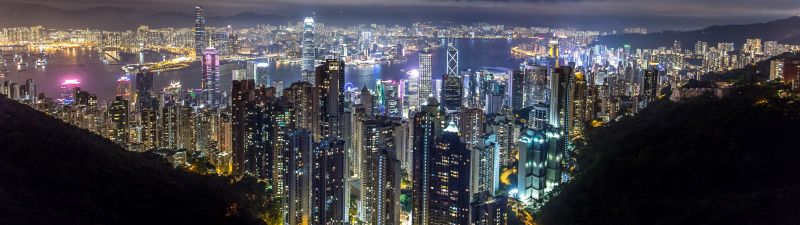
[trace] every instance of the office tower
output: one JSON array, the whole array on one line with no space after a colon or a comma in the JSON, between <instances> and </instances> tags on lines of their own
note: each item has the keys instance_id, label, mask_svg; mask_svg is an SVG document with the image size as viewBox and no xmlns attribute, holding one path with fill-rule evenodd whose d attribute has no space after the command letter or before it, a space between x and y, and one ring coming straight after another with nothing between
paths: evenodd
<instances>
[{"instance_id":1,"label":"office tower","mask_svg":"<svg viewBox=\"0 0 800 225\"><path fill-rule=\"evenodd\" d=\"M524 96L524 107L529 107L538 103L547 102L547 87L548 67L544 66L536 65L525 65L524 68Z\"/></svg>"},{"instance_id":2,"label":"office tower","mask_svg":"<svg viewBox=\"0 0 800 225\"><path fill-rule=\"evenodd\" d=\"M68 79L63 82L60 86L60 94L59 101L64 105L72 105L75 100L75 93L79 86L81 82L77 80L73 79ZM12 83L6 87L8 87L6 92L8 97L12 99L17 99L18 90L16 90L16 83Z\"/></svg>"},{"instance_id":3,"label":"office tower","mask_svg":"<svg viewBox=\"0 0 800 225\"><path fill-rule=\"evenodd\" d=\"M448 43L447 54L447 69L445 74L448 75L458 75L459 73L459 64L458 51L453 45L453 40L452 40Z\"/></svg>"},{"instance_id":4,"label":"office tower","mask_svg":"<svg viewBox=\"0 0 800 225\"><path fill-rule=\"evenodd\" d=\"M248 120L248 114L252 110L248 110L254 93L255 87L253 80L249 79L242 80L232 80L231 103L232 135L233 144L232 147L232 171L234 175L241 175L245 174L247 161L248 150L248 145L254 141L253 131L258 128L252 127Z\"/></svg>"},{"instance_id":5,"label":"office tower","mask_svg":"<svg viewBox=\"0 0 800 225\"><path fill-rule=\"evenodd\" d=\"M524 203L528 205L537 204L543 204L543 202L539 202L545 194L546 181L547 147L546 138L543 131L537 131L526 129L522 134L518 143L519 155L517 179L518 198Z\"/></svg>"},{"instance_id":6,"label":"office tower","mask_svg":"<svg viewBox=\"0 0 800 225\"><path fill-rule=\"evenodd\" d=\"M398 118L402 118L402 95L401 91L403 87L402 83L398 81L381 81L382 92L381 99L384 111L384 115L391 117Z\"/></svg>"},{"instance_id":7,"label":"office tower","mask_svg":"<svg viewBox=\"0 0 800 225\"><path fill-rule=\"evenodd\" d=\"M314 19L310 17L306 17L304 21L303 31L302 50L302 81L311 83L312 85L316 85L314 76L315 66L315 60L314 31Z\"/></svg>"},{"instance_id":8,"label":"office tower","mask_svg":"<svg viewBox=\"0 0 800 225\"><path fill-rule=\"evenodd\" d=\"M400 190L395 186L387 187L387 183L394 185L397 183L385 181L387 174L386 168L380 168L388 161L396 160L396 156L383 156L385 150L395 155L398 150L402 129L399 123L396 123L384 117L364 121L363 130L362 134L363 146L361 156L361 193L360 200L363 209L360 216L363 220L370 224L380 224L384 222L386 218L380 218L386 215L385 209L387 203L382 202L387 194L384 189Z\"/></svg>"},{"instance_id":9,"label":"office tower","mask_svg":"<svg viewBox=\"0 0 800 225\"><path fill-rule=\"evenodd\" d=\"M463 90L461 77L457 74L445 74L443 78L443 85L441 93L441 97L442 105L447 111L456 111L462 106L463 96Z\"/></svg>"},{"instance_id":10,"label":"office tower","mask_svg":"<svg viewBox=\"0 0 800 225\"><path fill-rule=\"evenodd\" d=\"M206 40L207 40L206 36L205 21L204 11L202 7L196 6L195 9L195 13L194 36L194 45L196 58L199 60L203 57L204 53L203 51L206 49L207 44Z\"/></svg>"},{"instance_id":11,"label":"office tower","mask_svg":"<svg viewBox=\"0 0 800 225\"><path fill-rule=\"evenodd\" d=\"M498 188L499 184L500 158L500 154L495 133L490 133L483 136L477 146L471 148L471 186L470 190L472 195L471 199L472 201L479 200L479 195L486 195L493 196Z\"/></svg>"},{"instance_id":12,"label":"office tower","mask_svg":"<svg viewBox=\"0 0 800 225\"><path fill-rule=\"evenodd\" d=\"M403 117L406 118L411 117L413 113L419 110L420 106L419 93L420 77L419 70L412 70L407 73L407 79L403 80L404 93L403 106Z\"/></svg>"},{"instance_id":13,"label":"office tower","mask_svg":"<svg viewBox=\"0 0 800 225\"><path fill-rule=\"evenodd\" d=\"M525 76L522 70L515 70L512 72L511 87L511 109L518 110L524 108L525 98L524 93L525 95Z\"/></svg>"},{"instance_id":14,"label":"office tower","mask_svg":"<svg viewBox=\"0 0 800 225\"><path fill-rule=\"evenodd\" d=\"M560 66L560 53L559 44L557 39L551 39L548 43L548 51L550 60L552 60L551 65L554 68L559 68Z\"/></svg>"},{"instance_id":15,"label":"office tower","mask_svg":"<svg viewBox=\"0 0 800 225\"><path fill-rule=\"evenodd\" d=\"M127 146L128 138L128 126L129 122L128 115L128 101L121 96L116 96L114 101L111 103L111 107L109 108L108 113L112 123L110 131L111 135L110 136L111 140L118 144L122 145L123 147Z\"/></svg>"},{"instance_id":16,"label":"office tower","mask_svg":"<svg viewBox=\"0 0 800 225\"><path fill-rule=\"evenodd\" d=\"M131 85L130 78L127 77L129 76L122 76L117 80L116 85L116 96L121 96L126 100L130 100L131 90Z\"/></svg>"},{"instance_id":17,"label":"office tower","mask_svg":"<svg viewBox=\"0 0 800 225\"><path fill-rule=\"evenodd\" d=\"M545 129L548 122L549 109L549 105L540 102L534 105L530 112L529 118L529 122L528 127L534 130L541 131Z\"/></svg>"},{"instance_id":18,"label":"office tower","mask_svg":"<svg viewBox=\"0 0 800 225\"><path fill-rule=\"evenodd\" d=\"M319 89L321 106L321 132L323 138L330 137L341 138L342 130L341 132L344 110L344 92L345 66L343 62L332 59L328 59L321 65L316 68L316 85Z\"/></svg>"},{"instance_id":19,"label":"office tower","mask_svg":"<svg viewBox=\"0 0 800 225\"><path fill-rule=\"evenodd\" d=\"M485 195L477 201L472 204L471 223L475 225L506 225L508 222L509 207L508 206L508 197L504 196L493 196Z\"/></svg>"},{"instance_id":20,"label":"office tower","mask_svg":"<svg viewBox=\"0 0 800 225\"><path fill-rule=\"evenodd\" d=\"M349 224L350 191L349 180L349 165L345 141L333 139L327 139L320 142L315 148L313 154L313 166L312 164L313 178L312 182L313 189L312 224L339 225Z\"/></svg>"},{"instance_id":21,"label":"office tower","mask_svg":"<svg viewBox=\"0 0 800 225\"><path fill-rule=\"evenodd\" d=\"M212 47L205 49L201 62L202 70L202 74L201 87L202 91L201 104L207 107L217 108L221 103L220 98L219 86L220 64L217 51Z\"/></svg>"},{"instance_id":22,"label":"office tower","mask_svg":"<svg viewBox=\"0 0 800 225\"><path fill-rule=\"evenodd\" d=\"M444 115L439 109L438 103L434 98L430 98L427 105L423 106L420 112L414 114L414 125L413 160L413 176L413 188L412 192L413 202L412 221L414 225L422 225L435 224L430 222L435 216L431 204L433 200L432 191L441 188L432 182L432 175L436 171L433 167L437 161L433 158L437 137L441 136L443 128Z\"/></svg>"},{"instance_id":23,"label":"office tower","mask_svg":"<svg viewBox=\"0 0 800 225\"><path fill-rule=\"evenodd\" d=\"M462 140L466 145L467 149L471 149L477 146L481 140L484 134L484 127L486 120L482 109L473 108L475 109L463 109L458 112L458 125L460 132Z\"/></svg>"},{"instance_id":24,"label":"office tower","mask_svg":"<svg viewBox=\"0 0 800 225\"><path fill-rule=\"evenodd\" d=\"M419 90L418 94L419 106L422 107L429 104L426 103L432 95L432 84L433 86L432 79L432 55L427 48L423 52L419 53L419 82L418 86Z\"/></svg>"},{"instance_id":25,"label":"office tower","mask_svg":"<svg viewBox=\"0 0 800 225\"><path fill-rule=\"evenodd\" d=\"M37 95L37 91L36 86L33 80L34 79L27 79L23 87L20 94L22 99L32 103L36 102Z\"/></svg>"},{"instance_id":26,"label":"office tower","mask_svg":"<svg viewBox=\"0 0 800 225\"><path fill-rule=\"evenodd\" d=\"M319 94L317 88L306 82L297 82L291 84L291 86L284 91L286 98L292 105L293 113L292 112L293 119L293 123L296 128L304 129L311 132L313 139L317 142L321 140L322 136L320 128L320 115L319 100L318 98Z\"/></svg>"},{"instance_id":27,"label":"office tower","mask_svg":"<svg viewBox=\"0 0 800 225\"><path fill-rule=\"evenodd\" d=\"M264 62L260 63L253 61L248 61L246 65L246 73L249 79L254 79L257 86L269 87L271 83L271 78L267 72L269 67L269 63Z\"/></svg>"},{"instance_id":28,"label":"office tower","mask_svg":"<svg viewBox=\"0 0 800 225\"><path fill-rule=\"evenodd\" d=\"M644 76L642 96L644 101L648 103L656 100L659 87L658 83L659 71L655 65L651 65L645 72Z\"/></svg>"},{"instance_id":29,"label":"office tower","mask_svg":"<svg viewBox=\"0 0 800 225\"><path fill-rule=\"evenodd\" d=\"M144 70L143 70L135 75L136 83L135 82L136 91L136 111L141 111L147 109L153 109L156 107L153 92L154 73Z\"/></svg>"},{"instance_id":30,"label":"office tower","mask_svg":"<svg viewBox=\"0 0 800 225\"><path fill-rule=\"evenodd\" d=\"M422 202L422 204L427 204L429 211L429 216L426 221L424 217L421 224L441 225L450 224L469 224L470 192L470 152L460 140L458 129L455 124L451 122L443 131L442 135L438 137L431 155L430 175L428 174L430 181L430 186L434 188L428 190L429 197L428 202Z\"/></svg>"},{"instance_id":31,"label":"office tower","mask_svg":"<svg viewBox=\"0 0 800 225\"><path fill-rule=\"evenodd\" d=\"M311 134L307 131L301 129L290 132L288 135L289 146L288 147L286 176L285 174L287 189L285 202L287 203L286 210L286 224L293 225L301 225L312 224L312 153L313 143ZM313 195L319 194L315 192Z\"/></svg>"}]
</instances>

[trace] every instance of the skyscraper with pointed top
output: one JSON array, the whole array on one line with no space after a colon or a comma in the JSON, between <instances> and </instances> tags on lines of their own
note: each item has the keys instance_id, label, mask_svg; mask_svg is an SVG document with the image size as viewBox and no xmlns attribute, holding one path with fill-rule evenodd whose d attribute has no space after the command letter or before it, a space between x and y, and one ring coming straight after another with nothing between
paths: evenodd
<instances>
[{"instance_id":1,"label":"skyscraper with pointed top","mask_svg":"<svg viewBox=\"0 0 800 225\"><path fill-rule=\"evenodd\" d=\"M314 34L314 19L311 17L306 17L304 21L303 28L302 55L302 66L301 70L302 76L302 81L312 83L310 84L315 85L315 79L314 75L315 69L315 57Z\"/></svg>"},{"instance_id":2,"label":"skyscraper with pointed top","mask_svg":"<svg viewBox=\"0 0 800 225\"><path fill-rule=\"evenodd\" d=\"M453 40L450 40L448 44L447 53L447 66L446 75L458 75L459 73L459 61L458 54L459 56L458 50L453 45Z\"/></svg>"}]
</instances>

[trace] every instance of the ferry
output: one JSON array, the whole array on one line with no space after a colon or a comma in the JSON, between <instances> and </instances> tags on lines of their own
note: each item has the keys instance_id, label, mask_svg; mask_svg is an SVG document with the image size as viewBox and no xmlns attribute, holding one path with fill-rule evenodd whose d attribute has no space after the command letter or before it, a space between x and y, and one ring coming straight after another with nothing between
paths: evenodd
<instances>
[{"instance_id":1,"label":"ferry","mask_svg":"<svg viewBox=\"0 0 800 225\"><path fill-rule=\"evenodd\" d=\"M47 65L48 63L46 58L38 58L35 63L36 66L38 67L42 67Z\"/></svg>"}]
</instances>

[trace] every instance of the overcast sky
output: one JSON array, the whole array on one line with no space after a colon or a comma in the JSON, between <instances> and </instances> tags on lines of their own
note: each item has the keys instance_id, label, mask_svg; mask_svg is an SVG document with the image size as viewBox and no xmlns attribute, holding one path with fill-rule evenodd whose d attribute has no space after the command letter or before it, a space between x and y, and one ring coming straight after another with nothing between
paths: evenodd
<instances>
[{"instance_id":1,"label":"overcast sky","mask_svg":"<svg viewBox=\"0 0 800 225\"><path fill-rule=\"evenodd\" d=\"M365 14L389 12L425 14L425 18L438 18L445 20L467 14L471 17L497 17L523 15L528 15L520 20L534 20L542 18L570 20L572 18L616 18L622 20L642 20L641 23L653 23L704 26L725 21L729 24L756 22L777 18L782 18L800 14L800 0L10 0L15 2L42 3L52 6L69 9L80 9L99 6L113 6L156 11L176 11L189 12L192 5L203 5L210 14L224 15L247 11L268 14L282 15L326 11L346 11Z\"/></svg>"}]
</instances>

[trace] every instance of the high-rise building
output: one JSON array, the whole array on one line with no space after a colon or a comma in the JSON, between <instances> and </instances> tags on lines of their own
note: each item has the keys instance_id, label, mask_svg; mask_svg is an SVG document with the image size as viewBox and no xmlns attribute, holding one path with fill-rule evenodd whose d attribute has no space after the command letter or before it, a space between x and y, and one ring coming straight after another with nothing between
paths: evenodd
<instances>
[{"instance_id":1,"label":"high-rise building","mask_svg":"<svg viewBox=\"0 0 800 225\"><path fill-rule=\"evenodd\" d=\"M412 172L413 182L412 199L413 197L412 210L412 223L415 225L422 225L435 224L430 222L435 215L432 211L431 201L433 200L432 191L441 188L432 183L432 175L435 171L433 167L436 162L433 156L436 144L437 137L441 136L443 128L444 115L439 109L438 103L434 98L430 98L427 105L423 106L420 112L416 113L414 117L414 132Z\"/></svg>"},{"instance_id":2,"label":"high-rise building","mask_svg":"<svg viewBox=\"0 0 800 225\"><path fill-rule=\"evenodd\" d=\"M452 40L448 43L447 54L447 69L445 74L450 75L457 75L460 73L459 70L459 56L458 49L457 49L453 46L453 42Z\"/></svg>"},{"instance_id":3,"label":"high-rise building","mask_svg":"<svg viewBox=\"0 0 800 225\"><path fill-rule=\"evenodd\" d=\"M196 59L201 60L204 54L204 50L206 49L207 43L205 24L204 8L197 6L195 8L194 38L194 44Z\"/></svg>"},{"instance_id":4,"label":"high-rise building","mask_svg":"<svg viewBox=\"0 0 800 225\"><path fill-rule=\"evenodd\" d=\"M441 100L442 106L448 111L456 111L462 106L463 98L463 83L460 75L456 74L445 74L443 78L443 85L441 93Z\"/></svg>"},{"instance_id":5,"label":"high-rise building","mask_svg":"<svg viewBox=\"0 0 800 225\"><path fill-rule=\"evenodd\" d=\"M201 104L209 107L216 108L221 104L219 87L220 69L220 63L216 49L211 47L204 50L201 64L202 68L202 74L201 87L202 91Z\"/></svg>"},{"instance_id":6,"label":"high-rise building","mask_svg":"<svg viewBox=\"0 0 800 225\"><path fill-rule=\"evenodd\" d=\"M130 78L127 76L122 76L117 80L116 85L116 96L121 96L126 100L130 100L131 90L131 85Z\"/></svg>"},{"instance_id":7,"label":"high-rise building","mask_svg":"<svg viewBox=\"0 0 800 225\"><path fill-rule=\"evenodd\" d=\"M312 224L312 154L313 142L310 132L301 129L290 132L288 135L289 145L288 147L286 176L285 174L287 189L285 202L287 203L286 211L286 224L293 225L303 225Z\"/></svg>"},{"instance_id":8,"label":"high-rise building","mask_svg":"<svg viewBox=\"0 0 800 225\"><path fill-rule=\"evenodd\" d=\"M111 140L123 146L123 147L127 145L128 139L128 128L129 120L128 101L121 96L116 96L114 101L112 102L108 112L112 125L110 130L110 134Z\"/></svg>"},{"instance_id":9,"label":"high-rise building","mask_svg":"<svg viewBox=\"0 0 800 225\"><path fill-rule=\"evenodd\" d=\"M472 154L471 159L471 192L473 201L479 200L479 196L484 195L493 196L498 189L499 185L500 155L499 147L494 133L491 133L484 136L479 144L471 149Z\"/></svg>"},{"instance_id":10,"label":"high-rise building","mask_svg":"<svg viewBox=\"0 0 800 225\"><path fill-rule=\"evenodd\" d=\"M314 72L315 70L315 60L316 58L314 40L314 19L310 17L306 17L303 24L302 56L302 81L312 83L310 84L315 84Z\"/></svg>"},{"instance_id":11,"label":"high-rise building","mask_svg":"<svg viewBox=\"0 0 800 225\"><path fill-rule=\"evenodd\" d=\"M317 88L311 84L306 82L298 82L291 84L291 86L285 90L287 100L292 104L293 114L292 112L293 119L293 123L296 128L305 129L312 133L312 137L316 142L320 141L322 137L320 123L319 100L318 98L319 94Z\"/></svg>"},{"instance_id":12,"label":"high-rise building","mask_svg":"<svg viewBox=\"0 0 800 225\"><path fill-rule=\"evenodd\" d=\"M443 131L442 135L438 137L431 155L431 170L429 175L431 189L428 189L429 201L421 204L426 204L429 209L429 216L427 220L423 220L421 224L441 225L450 224L469 224L470 194L470 152L461 141L459 136L458 129L455 124L451 122Z\"/></svg>"},{"instance_id":13,"label":"high-rise building","mask_svg":"<svg viewBox=\"0 0 800 225\"><path fill-rule=\"evenodd\" d=\"M519 70L515 70L512 72L511 87L511 108L516 110L524 108L525 98L525 77L523 71Z\"/></svg>"},{"instance_id":14,"label":"high-rise building","mask_svg":"<svg viewBox=\"0 0 800 225\"><path fill-rule=\"evenodd\" d=\"M349 220L350 194L349 177L349 165L345 142L341 140L331 139L327 139L320 142L315 148L313 154L313 166L312 164L313 176L312 182L313 190L312 198L313 204L312 209L313 215L311 224L340 225L348 224Z\"/></svg>"},{"instance_id":15,"label":"high-rise building","mask_svg":"<svg viewBox=\"0 0 800 225\"><path fill-rule=\"evenodd\" d=\"M643 83L642 96L645 102L651 102L656 100L659 87L658 83L659 71L655 66L652 66L646 70L645 69L644 79Z\"/></svg>"},{"instance_id":16,"label":"high-rise building","mask_svg":"<svg viewBox=\"0 0 800 225\"><path fill-rule=\"evenodd\" d=\"M399 190L394 181L387 181L387 175L395 177L393 173L395 172L393 167L387 167L387 163L393 163L397 156L386 156L388 151L395 155L398 150L402 129L400 124L383 117L372 119L364 121L362 136L363 146L361 154L362 161L356 163L361 163L361 195L360 199L363 211L359 214L362 220L370 224L385 224L386 220L385 216L387 203L383 202L392 193L388 193L381 189ZM387 172L387 168L392 170ZM393 174L384 174L389 172ZM391 184L392 186L386 187Z\"/></svg>"},{"instance_id":17,"label":"high-rise building","mask_svg":"<svg viewBox=\"0 0 800 225\"><path fill-rule=\"evenodd\" d=\"M560 158L566 162L564 164L567 169L574 164L570 160L571 151L569 144L570 139L569 134L574 122L573 115L573 95L574 73L572 67L564 66L557 69L552 75L550 81L550 112L548 117L550 121L549 124L552 127L553 131L551 136L555 136L557 140L549 143L551 143L549 149L560 153Z\"/></svg>"},{"instance_id":18,"label":"high-rise building","mask_svg":"<svg viewBox=\"0 0 800 225\"><path fill-rule=\"evenodd\" d=\"M529 205L541 200L545 193L547 165L547 150L546 138L543 131L536 131L528 129L522 133L518 143L519 155L517 179L518 179L517 185L518 197L523 203Z\"/></svg>"},{"instance_id":19,"label":"high-rise building","mask_svg":"<svg viewBox=\"0 0 800 225\"><path fill-rule=\"evenodd\" d=\"M345 66L343 62L332 59L328 59L321 65L316 68L316 85L319 89L321 106L321 133L323 138L332 137L341 139L344 110L344 92Z\"/></svg>"},{"instance_id":20,"label":"high-rise building","mask_svg":"<svg viewBox=\"0 0 800 225\"><path fill-rule=\"evenodd\" d=\"M144 70L136 74L135 78L136 80L135 87L136 85L136 111L141 111L145 109L153 109L156 107L155 102L153 90L154 84L154 73Z\"/></svg>"},{"instance_id":21,"label":"high-rise building","mask_svg":"<svg viewBox=\"0 0 800 225\"><path fill-rule=\"evenodd\" d=\"M475 225L506 225L508 222L508 215L509 211L508 202L508 197L504 196L494 196L484 195L484 197L472 204L471 223Z\"/></svg>"},{"instance_id":22,"label":"high-rise building","mask_svg":"<svg viewBox=\"0 0 800 225\"><path fill-rule=\"evenodd\" d=\"M420 107L427 105L427 102L433 93L432 89L433 87L432 78L432 55L427 48L423 52L419 53L419 73L418 98Z\"/></svg>"},{"instance_id":23,"label":"high-rise building","mask_svg":"<svg viewBox=\"0 0 800 225\"><path fill-rule=\"evenodd\" d=\"M253 131L258 128L252 126L248 120L248 113L252 112L248 109L254 93L255 87L253 80L244 79L246 80L232 80L231 103L232 137L233 144L232 145L232 174L239 175L245 174L246 168L248 151L256 149L248 149L248 147L254 140Z\"/></svg>"}]
</instances>

